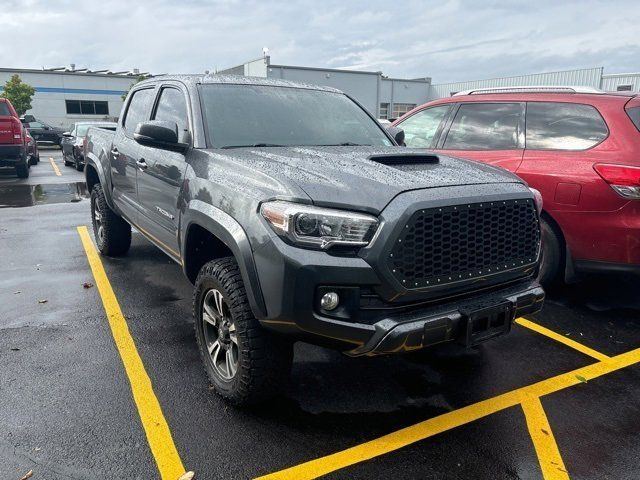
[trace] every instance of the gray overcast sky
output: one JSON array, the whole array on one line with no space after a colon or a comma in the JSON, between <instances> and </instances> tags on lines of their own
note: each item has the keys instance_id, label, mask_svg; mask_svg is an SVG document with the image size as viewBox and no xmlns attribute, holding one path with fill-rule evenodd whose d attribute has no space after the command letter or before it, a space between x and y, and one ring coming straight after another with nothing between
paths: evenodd
<instances>
[{"instance_id":1,"label":"gray overcast sky","mask_svg":"<svg viewBox=\"0 0 640 480\"><path fill-rule=\"evenodd\" d=\"M487 1L336 1L332 0L288 1L185 0L181 1L107 0L88 2L65 0L0 0L0 24L3 33L0 45L0 67L50 67L74 64L93 69L129 70L135 67L154 73L192 73L228 67L261 56L264 45L269 47L273 63L297 65L382 71L389 76L409 78L431 76L435 83L527 73L598 66L604 66L606 74L640 70L640 42L637 0L589 1L574 2L561 0L528 2Z\"/></svg>"}]
</instances>

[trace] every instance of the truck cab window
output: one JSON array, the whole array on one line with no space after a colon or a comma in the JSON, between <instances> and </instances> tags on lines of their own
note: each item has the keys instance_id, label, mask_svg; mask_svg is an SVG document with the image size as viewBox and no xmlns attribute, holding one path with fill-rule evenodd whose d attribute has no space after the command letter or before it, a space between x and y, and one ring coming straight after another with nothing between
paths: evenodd
<instances>
[{"instance_id":1,"label":"truck cab window","mask_svg":"<svg viewBox=\"0 0 640 480\"><path fill-rule=\"evenodd\" d=\"M182 92L175 88L163 88L161 92L160 97L153 119L167 121L175 122L178 127L179 140L183 141L185 132L188 132L188 116L185 98Z\"/></svg>"},{"instance_id":2,"label":"truck cab window","mask_svg":"<svg viewBox=\"0 0 640 480\"><path fill-rule=\"evenodd\" d=\"M150 103L155 89L148 88L146 89L142 89L134 92L126 113L124 123L124 129L132 135L138 123L148 120L148 113L150 109Z\"/></svg>"}]
</instances>

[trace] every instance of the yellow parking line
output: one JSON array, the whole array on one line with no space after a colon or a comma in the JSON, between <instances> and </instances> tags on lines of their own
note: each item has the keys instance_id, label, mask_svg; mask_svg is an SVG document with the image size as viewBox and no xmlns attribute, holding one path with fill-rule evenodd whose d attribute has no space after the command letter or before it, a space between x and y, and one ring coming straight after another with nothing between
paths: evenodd
<instances>
[{"instance_id":1,"label":"yellow parking line","mask_svg":"<svg viewBox=\"0 0 640 480\"><path fill-rule=\"evenodd\" d=\"M519 325L534 331L566 345L582 353L601 361L609 360L611 357L601 353L566 337L524 318L519 318L514 321Z\"/></svg>"},{"instance_id":2,"label":"yellow parking line","mask_svg":"<svg viewBox=\"0 0 640 480\"><path fill-rule=\"evenodd\" d=\"M58 167L54 161L55 160L51 157L50 156L49 160L52 167L56 176L61 176L62 174Z\"/></svg>"},{"instance_id":3,"label":"yellow parking line","mask_svg":"<svg viewBox=\"0 0 640 480\"><path fill-rule=\"evenodd\" d=\"M85 225L77 228L105 310L114 340L127 374L136 406L152 453L155 459L162 480L176 480L186 472L172 438L171 433L153 389L152 384L137 349L101 261Z\"/></svg>"},{"instance_id":4,"label":"yellow parking line","mask_svg":"<svg viewBox=\"0 0 640 480\"><path fill-rule=\"evenodd\" d=\"M640 362L640 348L583 367L497 396L427 420L351 448L267 475L258 478L257 480L270 480L295 478L299 480L316 478L346 467L390 452L445 431L460 426L521 403L523 397L539 397L589 381L601 376Z\"/></svg>"},{"instance_id":5,"label":"yellow parking line","mask_svg":"<svg viewBox=\"0 0 640 480\"><path fill-rule=\"evenodd\" d=\"M569 476L561 456L555 439L539 397L533 396L526 396L521 403L525 416L527 426L535 448L543 475L544 480L568 480Z\"/></svg>"}]
</instances>

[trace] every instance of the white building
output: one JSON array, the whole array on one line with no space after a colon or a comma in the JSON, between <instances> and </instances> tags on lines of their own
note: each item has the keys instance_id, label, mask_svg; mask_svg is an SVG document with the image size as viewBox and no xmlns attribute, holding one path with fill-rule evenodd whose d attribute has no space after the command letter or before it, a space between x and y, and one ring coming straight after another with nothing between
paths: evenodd
<instances>
[{"instance_id":1,"label":"white building","mask_svg":"<svg viewBox=\"0 0 640 480\"><path fill-rule=\"evenodd\" d=\"M48 69L20 69L0 68L0 91L8 79L15 74L19 75L22 81L34 87L36 92L32 100L32 109L26 112L54 126L68 127L76 121L89 120L113 120L119 116L122 105L122 96L137 79L140 73L136 70L130 72L90 71L83 69L76 69L73 64L70 68Z\"/></svg>"}]
</instances>

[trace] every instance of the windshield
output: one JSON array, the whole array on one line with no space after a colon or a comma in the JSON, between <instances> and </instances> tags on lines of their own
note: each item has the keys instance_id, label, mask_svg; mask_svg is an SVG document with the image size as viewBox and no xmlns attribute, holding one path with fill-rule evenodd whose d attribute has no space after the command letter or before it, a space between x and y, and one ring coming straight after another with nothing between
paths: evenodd
<instances>
[{"instance_id":1,"label":"windshield","mask_svg":"<svg viewBox=\"0 0 640 480\"><path fill-rule=\"evenodd\" d=\"M392 144L377 123L373 120L355 103L343 94L331 92L298 88L269 86L220 84L208 84L201 87L203 108L207 127L210 146L214 148L232 148L258 146L311 146L364 145L383 146Z\"/></svg>"}]
</instances>

